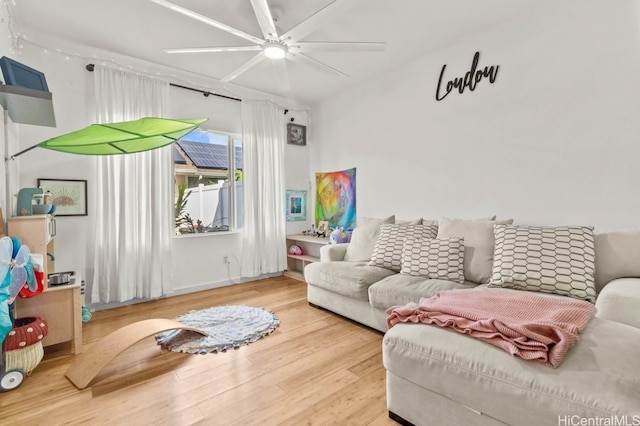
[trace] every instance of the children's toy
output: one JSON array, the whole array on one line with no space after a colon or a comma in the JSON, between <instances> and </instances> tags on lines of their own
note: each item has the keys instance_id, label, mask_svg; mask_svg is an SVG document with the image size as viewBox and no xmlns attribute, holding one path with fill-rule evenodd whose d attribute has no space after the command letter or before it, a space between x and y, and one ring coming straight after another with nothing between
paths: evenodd
<instances>
[{"instance_id":1,"label":"children's toy","mask_svg":"<svg viewBox=\"0 0 640 426\"><path fill-rule=\"evenodd\" d=\"M82 322L86 322L85 323L90 321L92 317L92 314L89 308L85 306L82 306Z\"/></svg>"},{"instance_id":2,"label":"children's toy","mask_svg":"<svg viewBox=\"0 0 640 426\"><path fill-rule=\"evenodd\" d=\"M3 342L0 351L0 391L8 391L16 388L23 382L25 374L29 374L39 364L44 354L41 341L47 333L48 327L43 319L35 317L14 319L10 307L15 298L26 283L32 291L37 291L37 285L31 263L29 250L27 246L23 246L18 238L1 237L0 242L0 338Z\"/></svg>"},{"instance_id":3,"label":"children's toy","mask_svg":"<svg viewBox=\"0 0 640 426\"><path fill-rule=\"evenodd\" d=\"M48 325L44 319L38 317L15 318L14 326L6 337L2 346L2 353L5 366L4 370L0 376L0 391L9 391L18 387L24 379L25 375L29 375L35 369L42 359L44 355L42 340L48 333Z\"/></svg>"},{"instance_id":4,"label":"children's toy","mask_svg":"<svg viewBox=\"0 0 640 426\"><path fill-rule=\"evenodd\" d=\"M343 227L338 227L331 232L330 237L330 244L346 243L350 242L351 235L352 231L345 231Z\"/></svg>"},{"instance_id":5,"label":"children's toy","mask_svg":"<svg viewBox=\"0 0 640 426\"><path fill-rule=\"evenodd\" d=\"M293 244L289 247L288 251L289 255L299 256L303 254L303 252L300 246Z\"/></svg>"}]
</instances>

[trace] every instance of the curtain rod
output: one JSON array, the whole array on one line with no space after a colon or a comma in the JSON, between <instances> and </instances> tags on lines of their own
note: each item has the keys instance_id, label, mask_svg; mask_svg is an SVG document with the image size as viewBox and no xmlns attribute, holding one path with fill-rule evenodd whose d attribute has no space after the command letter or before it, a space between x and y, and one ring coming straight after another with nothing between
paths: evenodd
<instances>
[{"instance_id":1,"label":"curtain rod","mask_svg":"<svg viewBox=\"0 0 640 426\"><path fill-rule=\"evenodd\" d=\"M172 86L201 93L206 97L210 95L232 100L237 101L241 101L241 99L224 95L219 94L207 91L186 86L173 83L168 83ZM87 71L93 72L95 65L93 64L87 64L86 67Z\"/></svg>"}]
</instances>

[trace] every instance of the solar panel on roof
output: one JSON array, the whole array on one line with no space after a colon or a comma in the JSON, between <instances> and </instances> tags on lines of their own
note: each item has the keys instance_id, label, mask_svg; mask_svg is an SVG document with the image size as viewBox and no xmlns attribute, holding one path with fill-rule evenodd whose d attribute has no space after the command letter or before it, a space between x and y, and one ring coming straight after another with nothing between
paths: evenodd
<instances>
[{"instance_id":1,"label":"solar panel on roof","mask_svg":"<svg viewBox=\"0 0 640 426\"><path fill-rule=\"evenodd\" d=\"M182 149L196 167L200 168L221 169L228 169L228 154L227 147L223 145L188 141L181 140L177 142ZM236 147L236 157L235 162L237 168L242 168L242 152L241 148Z\"/></svg>"},{"instance_id":2,"label":"solar panel on roof","mask_svg":"<svg viewBox=\"0 0 640 426\"><path fill-rule=\"evenodd\" d=\"M174 163L177 164L186 164L186 160L183 156L178 150L178 149L174 147L173 149L174 159Z\"/></svg>"}]
</instances>

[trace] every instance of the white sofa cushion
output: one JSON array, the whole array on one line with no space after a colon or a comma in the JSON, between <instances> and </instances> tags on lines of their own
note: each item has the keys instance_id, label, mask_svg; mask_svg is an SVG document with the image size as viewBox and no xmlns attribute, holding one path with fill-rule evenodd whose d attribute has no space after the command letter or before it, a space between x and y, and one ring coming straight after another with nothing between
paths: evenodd
<instances>
[{"instance_id":1,"label":"white sofa cushion","mask_svg":"<svg viewBox=\"0 0 640 426\"><path fill-rule=\"evenodd\" d=\"M386 269L367 265L366 263L360 262L351 262L335 261L333 262L317 262L308 264L304 270L305 279L308 284L322 288L346 296L356 299L364 300L368 300L368 289L370 285L390 275L394 275L394 272Z\"/></svg>"},{"instance_id":2,"label":"white sofa cushion","mask_svg":"<svg viewBox=\"0 0 640 426\"><path fill-rule=\"evenodd\" d=\"M440 220L437 238L441 239L453 237L463 237L465 242L464 269L465 279L471 281L478 283L488 283L491 277L494 251L494 233L493 226L496 224L512 224L514 219L510 219L498 221L485 219L472 220L445 218Z\"/></svg>"},{"instance_id":3,"label":"white sofa cushion","mask_svg":"<svg viewBox=\"0 0 640 426\"><path fill-rule=\"evenodd\" d=\"M422 218L419 218L415 219L396 219L395 223L401 225L419 225L423 224L423 220Z\"/></svg>"},{"instance_id":4,"label":"white sofa cushion","mask_svg":"<svg viewBox=\"0 0 640 426\"><path fill-rule=\"evenodd\" d=\"M573 415L584 418L622 416L640 415L640 377L637 373L640 369L640 330L594 316L581 334L577 344L569 350L562 363L557 369L535 362L520 359L484 342L448 329L424 324L398 324L391 328L383 337L383 363L389 374L403 378L420 387L427 389L470 409L506 424L527 426L540 425L557 425L560 417L565 419ZM429 424L429 410L423 410L425 424Z\"/></svg>"},{"instance_id":5,"label":"white sofa cushion","mask_svg":"<svg viewBox=\"0 0 640 426\"><path fill-rule=\"evenodd\" d=\"M493 271L489 287L498 287L558 294L586 300L594 303L596 298L594 277L595 259L593 232L592 228L583 226L545 227L506 225L495 225L495 249Z\"/></svg>"},{"instance_id":6,"label":"white sofa cushion","mask_svg":"<svg viewBox=\"0 0 640 426\"><path fill-rule=\"evenodd\" d=\"M603 318L640 328L640 278L620 278L609 282L601 291L596 301L597 316Z\"/></svg>"},{"instance_id":7,"label":"white sofa cushion","mask_svg":"<svg viewBox=\"0 0 640 426\"><path fill-rule=\"evenodd\" d=\"M367 262L371 259L372 253L380 231L380 225L385 224L391 224L395 223L395 214L388 217L379 219L363 217L358 219L357 226L353 230L350 242L344 257L344 261L357 262Z\"/></svg>"},{"instance_id":8,"label":"white sofa cushion","mask_svg":"<svg viewBox=\"0 0 640 426\"><path fill-rule=\"evenodd\" d=\"M438 291L458 289L472 289L476 287L475 283L467 282L460 284L451 281L413 276L401 274L396 274L387 277L371 285L368 290L368 295L371 306L377 309L386 311L390 307L398 305L404 305L410 302L419 302L420 298L434 296Z\"/></svg>"},{"instance_id":9,"label":"white sofa cushion","mask_svg":"<svg viewBox=\"0 0 640 426\"><path fill-rule=\"evenodd\" d=\"M465 250L464 239L459 237L451 237L453 238L433 239L418 239L410 238L404 243L402 251L402 261L401 274L452 281L461 284L464 282L464 254Z\"/></svg>"},{"instance_id":10,"label":"white sofa cushion","mask_svg":"<svg viewBox=\"0 0 640 426\"><path fill-rule=\"evenodd\" d=\"M336 244L328 244L321 246L320 251L320 262L331 261L343 261L348 247L349 243L340 243Z\"/></svg>"},{"instance_id":11,"label":"white sofa cushion","mask_svg":"<svg viewBox=\"0 0 640 426\"><path fill-rule=\"evenodd\" d=\"M380 230L370 261L368 265L382 267L397 272L401 270L402 252L403 246L405 241L410 238L420 239L433 238L437 235L438 229L437 225L410 225L384 224L380 226Z\"/></svg>"},{"instance_id":12,"label":"white sofa cushion","mask_svg":"<svg viewBox=\"0 0 640 426\"><path fill-rule=\"evenodd\" d=\"M610 281L618 278L633 277L640 277L640 231L618 231L614 232L594 234L595 250L595 278L596 290L599 292Z\"/></svg>"}]
</instances>

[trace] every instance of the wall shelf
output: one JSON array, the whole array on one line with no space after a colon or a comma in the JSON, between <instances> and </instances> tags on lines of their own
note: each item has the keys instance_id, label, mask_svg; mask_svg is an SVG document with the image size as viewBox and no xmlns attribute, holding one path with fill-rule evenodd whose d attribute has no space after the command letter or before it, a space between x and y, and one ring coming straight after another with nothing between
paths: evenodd
<instances>
[{"instance_id":1,"label":"wall shelf","mask_svg":"<svg viewBox=\"0 0 640 426\"><path fill-rule=\"evenodd\" d=\"M52 99L52 93L23 87L0 84L0 103L14 123L38 125L49 127L56 127L55 117Z\"/></svg>"}]
</instances>

